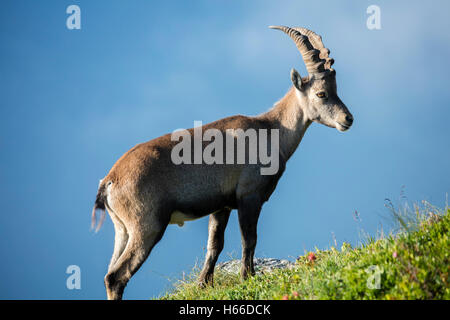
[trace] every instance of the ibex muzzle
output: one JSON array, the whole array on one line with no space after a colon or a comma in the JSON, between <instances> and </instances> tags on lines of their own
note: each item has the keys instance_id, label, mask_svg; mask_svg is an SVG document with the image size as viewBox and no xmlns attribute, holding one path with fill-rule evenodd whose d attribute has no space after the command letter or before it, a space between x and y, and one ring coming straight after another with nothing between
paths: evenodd
<instances>
[{"instance_id":1,"label":"ibex muzzle","mask_svg":"<svg viewBox=\"0 0 450 320\"><path fill-rule=\"evenodd\" d=\"M329 56L329 50L324 47L320 36L305 28L271 27L283 31L293 39L303 58L309 75L303 79L294 68L290 74L293 85L286 95L267 112L253 117L233 116L201 126L203 132L214 129L224 135L231 130L254 130L258 132L277 132L278 141L269 139L268 151L277 153L278 170L274 174L262 175L260 170L266 165L262 162L250 163L203 163L197 164L173 163L171 155L177 144L168 134L134 147L119 159L100 184L92 215L95 224L95 210L107 210L114 224L115 230L114 250L105 280L108 299L121 299L126 284L146 259L155 245L162 237L169 223L182 225L186 221L209 215L209 234L206 259L198 281L200 285L212 284L214 267L224 244L224 233L231 210L237 209L242 238L242 257L241 276L245 278L254 273L253 260L257 237L257 222L263 203L269 199L284 171L286 163L298 146L306 130L313 121L345 131L352 125L353 117L337 95L335 72L331 67L333 61ZM247 153L253 148L245 139ZM201 148L209 146L205 141ZM189 129L190 134L194 134L194 129Z\"/></svg>"}]
</instances>

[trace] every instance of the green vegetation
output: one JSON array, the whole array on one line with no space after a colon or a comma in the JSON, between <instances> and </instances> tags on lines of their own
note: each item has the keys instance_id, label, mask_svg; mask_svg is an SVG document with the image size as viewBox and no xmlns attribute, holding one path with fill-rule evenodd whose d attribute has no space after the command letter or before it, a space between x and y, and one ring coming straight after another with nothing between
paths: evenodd
<instances>
[{"instance_id":1,"label":"green vegetation","mask_svg":"<svg viewBox=\"0 0 450 320\"><path fill-rule=\"evenodd\" d=\"M282 269L255 276L245 281L241 281L238 275L216 270L214 287L200 288L196 285L197 269L186 279L177 281L172 291L164 295L161 299L369 299L450 299L449 278L449 267L450 239L449 235L450 219L450 209L440 210L426 203L422 208L415 206L413 212L396 210L390 202L389 206L400 229L397 233L375 239L369 237L359 248L353 248L345 242L340 249L333 247L327 251L317 250L299 257L293 269ZM377 277L379 281L379 289L377 289Z\"/></svg>"}]
</instances>

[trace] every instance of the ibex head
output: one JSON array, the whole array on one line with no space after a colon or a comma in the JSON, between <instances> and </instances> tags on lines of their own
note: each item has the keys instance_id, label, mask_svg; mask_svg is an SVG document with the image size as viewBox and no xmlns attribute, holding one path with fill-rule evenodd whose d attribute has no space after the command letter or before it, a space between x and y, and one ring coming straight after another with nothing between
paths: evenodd
<instances>
[{"instance_id":1,"label":"ibex head","mask_svg":"<svg viewBox=\"0 0 450 320\"><path fill-rule=\"evenodd\" d=\"M269 26L273 29L278 29L289 35L294 41L303 58L307 70L309 74L308 77L302 78L297 70L292 69L291 74L291 79L295 88L299 102L309 120L314 121L339 130L340 131L345 131L349 129L353 122L353 117L345 105L338 96L335 76L336 72L331 67L334 62L333 58L329 58L329 50L323 46L321 37L308 29L302 28L293 28L282 26Z\"/></svg>"}]
</instances>

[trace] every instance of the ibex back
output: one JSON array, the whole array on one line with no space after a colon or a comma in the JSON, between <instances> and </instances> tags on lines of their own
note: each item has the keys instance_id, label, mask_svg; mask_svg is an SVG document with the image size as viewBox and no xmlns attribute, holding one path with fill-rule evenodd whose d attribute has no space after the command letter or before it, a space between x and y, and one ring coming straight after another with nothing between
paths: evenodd
<instances>
[{"instance_id":1,"label":"ibex back","mask_svg":"<svg viewBox=\"0 0 450 320\"><path fill-rule=\"evenodd\" d=\"M284 170L286 163L298 146L307 128L314 121L345 132L352 125L353 117L338 96L335 77L335 70L331 68L333 61L329 56L329 50L324 47L320 36L307 29L277 26L272 28L281 30L293 39L304 60L309 76L302 78L294 68L291 72L292 86L288 93L267 112L254 117L238 115L216 121L202 126L202 131L213 129L228 136L231 129L253 130L279 133L276 145L269 137L268 152L278 152L278 170L273 174L263 175L260 170L267 165L259 160L255 163L225 163L175 164L171 156L177 142L168 134L134 147L119 159L100 184L92 216L94 224L96 209L103 210L102 222L106 208L115 226L115 240L114 251L104 280L108 299L121 299L126 284L146 259L155 245L162 237L168 224L175 223L181 225L186 221L209 215L209 236L205 263L199 278L199 285L212 284L214 268L224 243L224 233L231 210L237 209L242 239L242 258L241 275L244 279L254 274L253 260L257 237L257 222L263 203L268 200ZM246 139L245 160L250 159L252 146L250 141ZM231 151L223 147L225 156ZM203 141L202 150L209 144ZM187 131L194 134L194 128ZM237 159L234 153L231 158Z\"/></svg>"}]
</instances>

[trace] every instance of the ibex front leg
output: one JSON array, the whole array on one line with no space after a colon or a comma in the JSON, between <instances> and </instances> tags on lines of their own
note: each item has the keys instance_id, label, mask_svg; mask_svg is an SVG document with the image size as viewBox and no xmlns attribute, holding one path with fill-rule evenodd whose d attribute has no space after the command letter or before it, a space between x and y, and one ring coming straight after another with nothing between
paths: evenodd
<instances>
[{"instance_id":1,"label":"ibex front leg","mask_svg":"<svg viewBox=\"0 0 450 320\"><path fill-rule=\"evenodd\" d=\"M200 286L203 287L208 284L213 284L213 280L214 268L218 258L223 248L224 244L224 233L229 219L230 213L230 209L224 209L220 211L212 214L211 213L209 220L209 226L208 228L209 232L207 248L207 253L204 265L199 277L198 281Z\"/></svg>"},{"instance_id":2,"label":"ibex front leg","mask_svg":"<svg viewBox=\"0 0 450 320\"><path fill-rule=\"evenodd\" d=\"M257 224L262 205L258 196L247 196L239 201L238 214L239 222L241 231L242 245L242 252L241 277L246 280L250 275L254 275L255 273L253 262L254 254L257 241Z\"/></svg>"}]
</instances>

